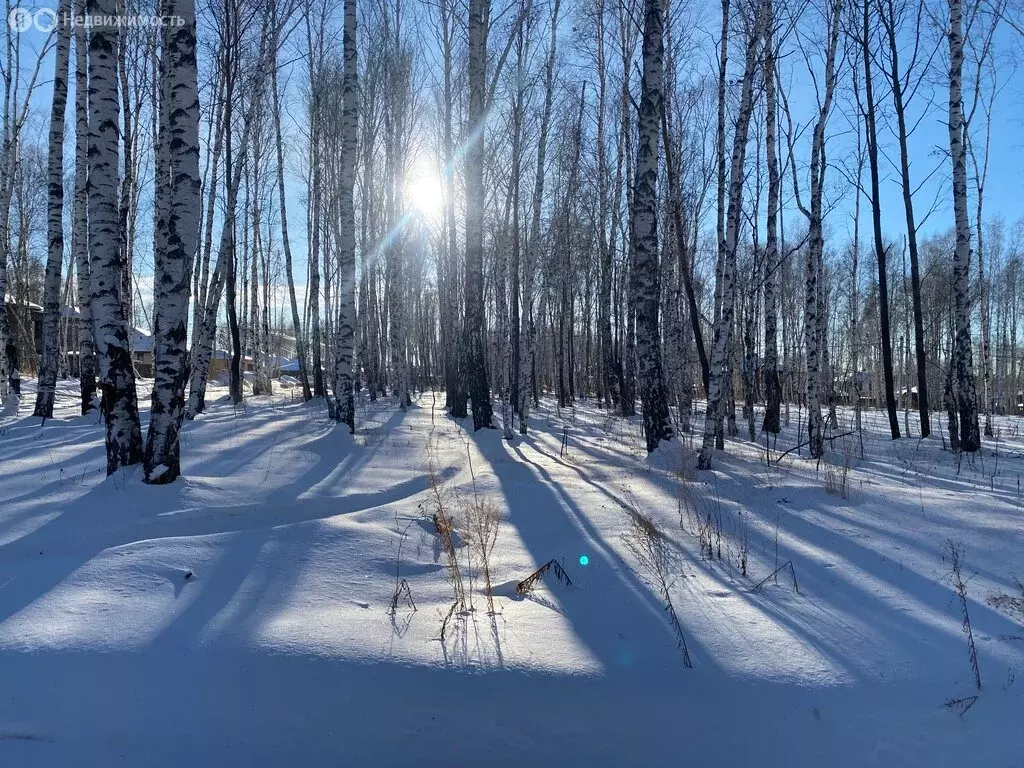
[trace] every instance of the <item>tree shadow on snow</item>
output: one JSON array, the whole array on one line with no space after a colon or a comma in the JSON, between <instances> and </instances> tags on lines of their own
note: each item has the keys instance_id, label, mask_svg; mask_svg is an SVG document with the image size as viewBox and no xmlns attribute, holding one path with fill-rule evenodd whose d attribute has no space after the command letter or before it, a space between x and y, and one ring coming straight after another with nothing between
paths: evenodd
<instances>
[{"instance_id":1,"label":"tree shadow on snow","mask_svg":"<svg viewBox=\"0 0 1024 768\"><path fill-rule=\"evenodd\" d=\"M508 518L532 556L536 568L556 557L574 581L573 587L553 586L551 591L581 643L593 654L608 675L664 675L675 669L682 673L682 662L662 604L604 540L573 500L528 453L533 447L521 441L509 446L496 431L482 430L471 437L495 475L509 511ZM589 558L586 566L579 564L582 554ZM699 663L713 660L701 655Z\"/></svg>"}]
</instances>

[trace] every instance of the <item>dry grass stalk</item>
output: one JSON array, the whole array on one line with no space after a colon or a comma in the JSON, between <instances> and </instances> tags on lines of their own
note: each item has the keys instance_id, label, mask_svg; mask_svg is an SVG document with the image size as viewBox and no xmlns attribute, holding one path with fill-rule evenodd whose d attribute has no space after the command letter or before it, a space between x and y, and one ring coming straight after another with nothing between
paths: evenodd
<instances>
[{"instance_id":1,"label":"dry grass stalk","mask_svg":"<svg viewBox=\"0 0 1024 768\"><path fill-rule=\"evenodd\" d=\"M692 669L692 663L683 631L671 598L669 579L672 571L673 558L667 539L657 526L653 519L636 508L627 506L626 510L631 520L631 530L623 536L625 545L638 563L637 574L654 589L658 592L664 604L672 629L676 635L684 666Z\"/></svg>"},{"instance_id":2,"label":"dry grass stalk","mask_svg":"<svg viewBox=\"0 0 1024 768\"><path fill-rule=\"evenodd\" d=\"M994 594L989 597L986 602L991 606L1004 611L1009 614L1018 621L1024 622L1024 583L1017 579L1014 579L1020 593L1019 597L1005 593Z\"/></svg>"},{"instance_id":3,"label":"dry grass stalk","mask_svg":"<svg viewBox=\"0 0 1024 768\"><path fill-rule=\"evenodd\" d=\"M465 590L455 542L455 525L454 520L447 507L446 495L443 486L431 463L429 474L429 479L434 509L431 516L437 538L445 557L449 582L453 591L453 602L443 620L441 627L441 638L444 640L448 624L452 617L466 611Z\"/></svg>"},{"instance_id":4,"label":"dry grass stalk","mask_svg":"<svg viewBox=\"0 0 1024 768\"><path fill-rule=\"evenodd\" d=\"M416 606L411 594L410 586L405 578L400 577L401 557L403 547L408 535L408 531L413 522L409 522L401 532L396 559L396 581L389 612L393 616L396 614L400 600L404 600L406 605L413 611L417 610Z\"/></svg>"},{"instance_id":5,"label":"dry grass stalk","mask_svg":"<svg viewBox=\"0 0 1024 768\"><path fill-rule=\"evenodd\" d=\"M490 562L490 556L496 543L501 521L501 513L497 504L491 499L482 496L478 491L470 450L467 444L467 452L472 480L473 493L472 500L464 506L464 515L468 529L468 541L476 552L482 565L488 609L491 614L495 612L494 606Z\"/></svg>"},{"instance_id":6,"label":"dry grass stalk","mask_svg":"<svg viewBox=\"0 0 1024 768\"><path fill-rule=\"evenodd\" d=\"M759 591L764 584L773 579L774 579L777 584L777 575L788 567L792 578L792 585L795 592L799 593L799 589L794 566L791 560L790 560L777 568L754 587L754 591Z\"/></svg>"},{"instance_id":7,"label":"dry grass stalk","mask_svg":"<svg viewBox=\"0 0 1024 768\"><path fill-rule=\"evenodd\" d=\"M975 704L979 697L978 695L974 695L967 697L949 699L945 704L946 710L955 711L959 716L963 717L970 708Z\"/></svg>"},{"instance_id":8,"label":"dry grass stalk","mask_svg":"<svg viewBox=\"0 0 1024 768\"><path fill-rule=\"evenodd\" d=\"M968 608L966 583L962 576L963 554L963 545L948 539L946 548L950 558L950 575L954 590L958 597L960 603L962 618L962 629L966 637L969 651L969 659L975 679L977 689L981 690L982 686L975 643Z\"/></svg>"},{"instance_id":9,"label":"dry grass stalk","mask_svg":"<svg viewBox=\"0 0 1024 768\"><path fill-rule=\"evenodd\" d=\"M549 571L553 573L558 581L568 586L572 586L572 582L568 575L556 559L552 559L543 565L526 578L518 583L516 587L517 594L524 595L530 592L541 582L543 578Z\"/></svg>"}]
</instances>

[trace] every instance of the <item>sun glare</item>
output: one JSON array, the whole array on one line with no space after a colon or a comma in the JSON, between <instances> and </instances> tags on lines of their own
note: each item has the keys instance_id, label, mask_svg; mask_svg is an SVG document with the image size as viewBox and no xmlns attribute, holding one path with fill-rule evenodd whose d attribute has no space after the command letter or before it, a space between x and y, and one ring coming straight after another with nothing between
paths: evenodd
<instances>
[{"instance_id":1,"label":"sun glare","mask_svg":"<svg viewBox=\"0 0 1024 768\"><path fill-rule=\"evenodd\" d=\"M422 173L409 178L405 185L405 192L409 204L425 218L432 221L436 221L440 218L443 208L443 188L441 179L432 174Z\"/></svg>"}]
</instances>

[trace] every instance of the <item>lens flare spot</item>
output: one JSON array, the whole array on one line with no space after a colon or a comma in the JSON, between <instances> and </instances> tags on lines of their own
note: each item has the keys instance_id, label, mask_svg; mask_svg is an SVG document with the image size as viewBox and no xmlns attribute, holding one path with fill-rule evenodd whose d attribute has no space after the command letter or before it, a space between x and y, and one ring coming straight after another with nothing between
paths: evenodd
<instances>
[{"instance_id":1,"label":"lens flare spot","mask_svg":"<svg viewBox=\"0 0 1024 768\"><path fill-rule=\"evenodd\" d=\"M586 555L581 555L579 558L579 564L582 566L586 567L589 563L589 557Z\"/></svg>"},{"instance_id":2,"label":"lens flare spot","mask_svg":"<svg viewBox=\"0 0 1024 768\"><path fill-rule=\"evenodd\" d=\"M407 202L427 220L434 221L439 219L443 210L443 187L442 180L436 175L422 170L405 181L405 190Z\"/></svg>"}]
</instances>

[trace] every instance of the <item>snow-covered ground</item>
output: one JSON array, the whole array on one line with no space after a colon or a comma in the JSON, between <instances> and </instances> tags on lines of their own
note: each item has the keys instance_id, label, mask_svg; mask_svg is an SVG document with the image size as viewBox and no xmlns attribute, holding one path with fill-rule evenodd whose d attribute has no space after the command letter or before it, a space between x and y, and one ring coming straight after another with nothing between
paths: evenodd
<instances>
[{"instance_id":1,"label":"snow-covered ground","mask_svg":"<svg viewBox=\"0 0 1024 768\"><path fill-rule=\"evenodd\" d=\"M332 428L321 403L303 404L289 395L252 399L236 410L211 389L209 412L183 430L184 479L166 487L144 487L137 469L106 479L100 418L75 416L74 381L62 385L57 420L5 419L0 423L0 766L386 766L390 765L743 766L1024 766L1024 627L1004 595L1024 598L1013 577L1024 579L1024 436L1019 418L1002 418L981 456L956 461L939 438L888 441L880 413L865 414L864 457L855 436L840 438L820 468L796 452L798 411L765 462L765 446L732 440L711 472L694 472L689 437L647 458L636 421L615 420L590 404L561 412L544 402L530 437L507 444L496 429L474 434L443 415L443 395L424 394L406 414L387 401L360 404L358 435ZM694 666L686 669L656 577L637 561L634 519L639 512L658 526L669 594ZM459 563L471 608L440 629L453 599L448 569L432 520L439 502L456 520ZM489 614L469 523L472 508L496 508L502 516L490 562L496 612ZM977 691L950 570L949 539L963 552L969 612L983 688ZM534 591L520 597L514 585L555 557L573 584L548 574ZM403 598L393 616L389 609L399 580L405 579L417 611ZM979 695L967 711L946 701ZM848 431L851 413L840 413L839 433ZM32 381L21 414L30 412Z\"/></svg>"}]
</instances>

